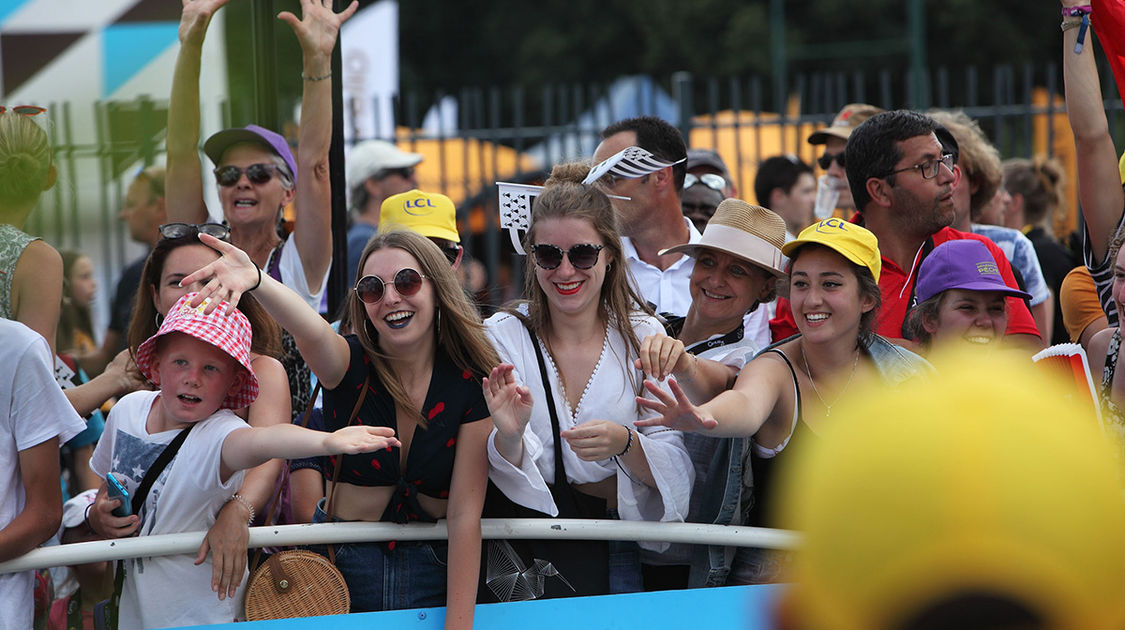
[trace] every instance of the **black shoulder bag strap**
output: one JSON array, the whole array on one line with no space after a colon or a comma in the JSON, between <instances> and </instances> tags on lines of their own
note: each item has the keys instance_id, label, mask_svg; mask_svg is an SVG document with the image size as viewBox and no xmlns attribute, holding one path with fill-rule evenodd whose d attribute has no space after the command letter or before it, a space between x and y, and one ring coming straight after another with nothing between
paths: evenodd
<instances>
[{"instance_id":1,"label":"black shoulder bag strap","mask_svg":"<svg viewBox=\"0 0 1125 630\"><path fill-rule=\"evenodd\" d=\"M538 337L531 328L528 322L524 321L534 348L545 394L547 408L551 419L555 465L555 476L552 491L561 518L575 518L580 511L579 502L572 487L567 478L563 457L562 440L560 434L560 424L545 361ZM599 515L594 518L603 516Z\"/></svg>"},{"instance_id":2,"label":"black shoulder bag strap","mask_svg":"<svg viewBox=\"0 0 1125 630\"><path fill-rule=\"evenodd\" d=\"M177 435L163 450L146 472L131 499L132 514L139 514L140 509L143 505L149 491L161 473L173 459L191 431L198 423L192 423L186 428L180 431ZM95 610L95 626L100 630L117 630L119 618L119 604L123 588L124 572L123 560L118 559L115 568L113 593L107 601L99 603L97 608L103 609L100 614Z\"/></svg>"}]
</instances>

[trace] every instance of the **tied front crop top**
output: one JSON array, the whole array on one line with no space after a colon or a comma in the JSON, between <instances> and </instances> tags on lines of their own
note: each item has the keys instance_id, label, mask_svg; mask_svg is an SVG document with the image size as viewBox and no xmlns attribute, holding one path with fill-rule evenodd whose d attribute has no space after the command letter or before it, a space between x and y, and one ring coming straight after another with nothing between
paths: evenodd
<instances>
[{"instance_id":1,"label":"tied front crop top","mask_svg":"<svg viewBox=\"0 0 1125 630\"><path fill-rule=\"evenodd\" d=\"M433 371L422 411L427 420L426 428L418 425L410 445L405 471L401 470L399 448L390 448L371 453L344 456L338 481L359 486L397 486L381 520L402 523L413 521L434 522L434 518L422 509L417 498L418 493L440 499L448 499L453 469L457 437L461 424L481 420L490 416L477 375L461 369L439 348L435 357ZM335 431L345 426L365 380L369 373L368 391L353 424L389 427L398 432L394 400L372 368L371 362L354 334L346 337L351 355L348 369L340 383L333 389L325 389L323 399L325 431ZM332 457L324 474L329 481L337 459Z\"/></svg>"}]
</instances>

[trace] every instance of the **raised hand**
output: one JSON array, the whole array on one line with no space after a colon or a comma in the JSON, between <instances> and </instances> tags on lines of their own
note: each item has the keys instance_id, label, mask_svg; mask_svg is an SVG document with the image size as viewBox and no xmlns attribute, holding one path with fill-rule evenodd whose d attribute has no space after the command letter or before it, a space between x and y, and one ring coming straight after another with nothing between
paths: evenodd
<instances>
[{"instance_id":1,"label":"raised hand","mask_svg":"<svg viewBox=\"0 0 1125 630\"><path fill-rule=\"evenodd\" d=\"M182 45L200 46L203 42L209 24L214 14L218 9L227 4L228 0L182 0L183 8L178 33L179 40Z\"/></svg>"},{"instance_id":2,"label":"raised hand","mask_svg":"<svg viewBox=\"0 0 1125 630\"><path fill-rule=\"evenodd\" d=\"M529 389L517 384L514 375L514 365L503 363L494 368L488 377L484 378L482 384L484 396L492 417L493 424L500 435L512 439L520 439L529 421L533 403Z\"/></svg>"},{"instance_id":3,"label":"raised hand","mask_svg":"<svg viewBox=\"0 0 1125 630\"><path fill-rule=\"evenodd\" d=\"M220 253L220 258L187 276L181 280L181 286L193 284L198 281L206 280L205 284L190 304L194 309L208 297L213 299L204 311L208 314L216 309L220 300L226 300L230 305L227 314L229 315L237 305L242 294L259 286L263 272L253 263L245 252L231 244L201 232L199 236L202 242Z\"/></svg>"},{"instance_id":4,"label":"raised hand","mask_svg":"<svg viewBox=\"0 0 1125 630\"><path fill-rule=\"evenodd\" d=\"M645 388L658 399L655 401L642 397L636 399L639 405L655 412L658 416L636 421L634 425L639 427L652 426L664 426L687 432L714 429L718 424L716 420L700 408L692 404L673 377L668 383L672 396L665 392L652 381L646 380L644 384Z\"/></svg>"},{"instance_id":5,"label":"raised hand","mask_svg":"<svg viewBox=\"0 0 1125 630\"><path fill-rule=\"evenodd\" d=\"M683 342L677 339L661 334L647 336L642 342L639 353L639 358L635 360L635 367L642 370L646 375L661 381L673 374L690 378L694 377L698 359L686 352Z\"/></svg>"},{"instance_id":6,"label":"raised hand","mask_svg":"<svg viewBox=\"0 0 1125 630\"><path fill-rule=\"evenodd\" d=\"M325 437L324 445L328 454L354 454L371 452L387 448L400 447L401 443L394 436L394 430L388 427L356 426L348 426L333 432Z\"/></svg>"},{"instance_id":7,"label":"raised hand","mask_svg":"<svg viewBox=\"0 0 1125 630\"><path fill-rule=\"evenodd\" d=\"M566 440L574 453L583 461L595 461L604 460L619 454L625 449L632 437L630 428L616 423L604 420L592 420L560 432L560 437Z\"/></svg>"},{"instance_id":8,"label":"raised hand","mask_svg":"<svg viewBox=\"0 0 1125 630\"><path fill-rule=\"evenodd\" d=\"M277 17L292 28L297 37L305 57L306 65L313 60L329 60L337 40L340 25L355 13L359 2L355 0L339 14L332 11L332 0L301 0L302 19L298 19L292 12L282 11Z\"/></svg>"}]
</instances>

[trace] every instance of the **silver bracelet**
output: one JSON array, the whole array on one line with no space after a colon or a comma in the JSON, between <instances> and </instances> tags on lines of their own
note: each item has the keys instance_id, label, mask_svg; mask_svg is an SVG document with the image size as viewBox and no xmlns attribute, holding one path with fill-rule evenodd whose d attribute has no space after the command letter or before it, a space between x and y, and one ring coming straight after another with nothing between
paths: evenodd
<instances>
[{"instance_id":1,"label":"silver bracelet","mask_svg":"<svg viewBox=\"0 0 1125 630\"><path fill-rule=\"evenodd\" d=\"M248 519L248 525L252 524L255 519L256 511L252 504L246 498L236 492L227 500L228 504L231 501L236 501L248 509L250 515Z\"/></svg>"}]
</instances>

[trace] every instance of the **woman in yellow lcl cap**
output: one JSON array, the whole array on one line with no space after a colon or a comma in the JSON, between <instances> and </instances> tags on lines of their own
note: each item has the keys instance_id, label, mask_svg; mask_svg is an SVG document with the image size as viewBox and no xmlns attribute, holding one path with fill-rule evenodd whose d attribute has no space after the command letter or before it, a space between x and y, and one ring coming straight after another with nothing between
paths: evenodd
<instances>
[{"instance_id":1,"label":"woman in yellow lcl cap","mask_svg":"<svg viewBox=\"0 0 1125 630\"><path fill-rule=\"evenodd\" d=\"M876 237L863 227L833 218L812 225L781 249L789 258L789 297L800 334L765 351L744 367L733 388L703 405L694 406L673 379L670 384L671 396L649 381L645 384L657 401L638 399L639 403L662 416L637 422L639 426L662 425L685 431L700 431L715 437L752 437L753 501L750 524L766 526L774 524L764 505L772 486L771 473L778 460L786 460L793 443L815 442L824 428L833 423L832 408L855 387L875 383L896 385L930 369L923 359L872 332L880 301L878 282L881 260ZM735 555L728 583L772 582L779 568L773 558L750 548ZM728 483L725 494L742 491ZM740 524L736 514L731 524Z\"/></svg>"}]
</instances>

